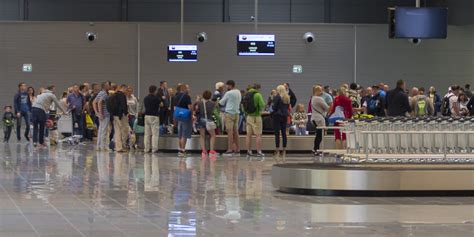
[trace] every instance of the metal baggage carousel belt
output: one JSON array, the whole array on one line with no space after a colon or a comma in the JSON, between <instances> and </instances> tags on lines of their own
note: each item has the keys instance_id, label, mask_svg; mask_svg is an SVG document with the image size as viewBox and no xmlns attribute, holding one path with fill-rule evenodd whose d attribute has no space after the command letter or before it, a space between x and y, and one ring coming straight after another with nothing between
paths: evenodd
<instances>
[{"instance_id":1,"label":"metal baggage carousel belt","mask_svg":"<svg viewBox=\"0 0 474 237\"><path fill-rule=\"evenodd\" d=\"M474 164L332 164L310 163L299 164L292 163L294 164L277 164L273 166L284 168L299 169L320 169L343 170L349 169L352 170L376 170L380 171L387 170L393 171L394 170L402 171L407 170L470 170L474 171ZM473 174L474 179L474 173Z\"/></svg>"},{"instance_id":2,"label":"metal baggage carousel belt","mask_svg":"<svg viewBox=\"0 0 474 237\"><path fill-rule=\"evenodd\" d=\"M301 194L329 196L474 196L474 164L470 163L458 164L453 163L443 164L419 164L386 164L362 163L358 164L318 163L294 163L290 164L277 164L272 167L272 183L275 188L282 192Z\"/></svg>"}]
</instances>

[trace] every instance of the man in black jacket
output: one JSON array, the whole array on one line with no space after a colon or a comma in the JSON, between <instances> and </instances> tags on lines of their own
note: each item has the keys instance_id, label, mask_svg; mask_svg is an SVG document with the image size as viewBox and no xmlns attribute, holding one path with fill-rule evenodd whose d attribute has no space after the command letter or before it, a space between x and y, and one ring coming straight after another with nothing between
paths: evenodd
<instances>
[{"instance_id":1,"label":"man in black jacket","mask_svg":"<svg viewBox=\"0 0 474 237\"><path fill-rule=\"evenodd\" d=\"M169 123L169 118L168 114L170 113L171 99L171 98L168 92L168 85L166 81L161 81L160 83L160 87L157 94L161 99L162 103L160 106L160 113L159 117L160 121L160 125L168 125Z\"/></svg>"},{"instance_id":2,"label":"man in black jacket","mask_svg":"<svg viewBox=\"0 0 474 237\"><path fill-rule=\"evenodd\" d=\"M125 85L120 85L115 93L111 96L115 107L112 111L110 111L113 118L114 133L115 151L118 152L124 152L126 148L124 146L128 138L129 132L130 127L128 121L128 112L127 99L125 93L127 86Z\"/></svg>"},{"instance_id":3,"label":"man in black jacket","mask_svg":"<svg viewBox=\"0 0 474 237\"><path fill-rule=\"evenodd\" d=\"M408 95L405 92L406 85L404 81L403 80L399 80L395 89L388 91L386 97L386 102L387 116L393 117L400 116L406 116L408 112L409 114L411 111L411 107L409 101Z\"/></svg>"},{"instance_id":4,"label":"man in black jacket","mask_svg":"<svg viewBox=\"0 0 474 237\"><path fill-rule=\"evenodd\" d=\"M297 98L295 94L291 89L289 83L287 82L288 83L284 83L284 85L286 89L287 90L290 97L290 103L292 108L294 109L296 105L297 101Z\"/></svg>"}]
</instances>

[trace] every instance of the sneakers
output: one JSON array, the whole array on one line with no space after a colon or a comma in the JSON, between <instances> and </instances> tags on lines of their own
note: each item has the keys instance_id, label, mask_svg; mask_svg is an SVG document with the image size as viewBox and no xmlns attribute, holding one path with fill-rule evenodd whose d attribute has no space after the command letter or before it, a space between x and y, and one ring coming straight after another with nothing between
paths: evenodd
<instances>
[{"instance_id":1,"label":"sneakers","mask_svg":"<svg viewBox=\"0 0 474 237\"><path fill-rule=\"evenodd\" d=\"M202 157L207 157L208 154L207 151L202 151L201 154Z\"/></svg>"},{"instance_id":2,"label":"sneakers","mask_svg":"<svg viewBox=\"0 0 474 237\"><path fill-rule=\"evenodd\" d=\"M266 155L262 152L261 151L257 152L256 156L260 158L264 158L265 156Z\"/></svg>"},{"instance_id":3,"label":"sneakers","mask_svg":"<svg viewBox=\"0 0 474 237\"><path fill-rule=\"evenodd\" d=\"M178 157L186 157L187 153L185 151L181 150L178 152Z\"/></svg>"},{"instance_id":4,"label":"sneakers","mask_svg":"<svg viewBox=\"0 0 474 237\"><path fill-rule=\"evenodd\" d=\"M253 156L253 155L252 151L247 151L247 157L249 157Z\"/></svg>"},{"instance_id":5,"label":"sneakers","mask_svg":"<svg viewBox=\"0 0 474 237\"><path fill-rule=\"evenodd\" d=\"M209 153L210 156L219 156L219 152L218 154L215 150L211 150Z\"/></svg>"},{"instance_id":6,"label":"sneakers","mask_svg":"<svg viewBox=\"0 0 474 237\"><path fill-rule=\"evenodd\" d=\"M227 152L223 153L223 156L228 156L229 157L234 155L234 152L232 151L225 151Z\"/></svg>"}]
</instances>

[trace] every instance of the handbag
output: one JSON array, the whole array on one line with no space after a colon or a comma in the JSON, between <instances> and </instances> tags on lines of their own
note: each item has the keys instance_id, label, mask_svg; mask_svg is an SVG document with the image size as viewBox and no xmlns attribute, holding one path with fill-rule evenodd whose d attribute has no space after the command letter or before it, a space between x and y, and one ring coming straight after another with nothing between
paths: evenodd
<instances>
[{"instance_id":1,"label":"handbag","mask_svg":"<svg viewBox=\"0 0 474 237\"><path fill-rule=\"evenodd\" d=\"M173 111L173 116L176 120L181 121L188 121L191 117L191 110L187 109L189 108L184 108L177 106L176 105L174 112ZM183 94L179 100L177 104L179 104L184 96L185 95L183 92Z\"/></svg>"},{"instance_id":2,"label":"handbag","mask_svg":"<svg viewBox=\"0 0 474 237\"><path fill-rule=\"evenodd\" d=\"M205 117L206 124L206 128L208 131L213 130L215 130L217 127L216 123L212 120L209 120L207 115L206 100L203 100L203 104Z\"/></svg>"},{"instance_id":3,"label":"handbag","mask_svg":"<svg viewBox=\"0 0 474 237\"><path fill-rule=\"evenodd\" d=\"M329 123L331 124L335 124L338 120L342 120L346 118L345 117L343 110L343 107L339 106L338 105L335 109L334 113L329 117Z\"/></svg>"},{"instance_id":4,"label":"handbag","mask_svg":"<svg viewBox=\"0 0 474 237\"><path fill-rule=\"evenodd\" d=\"M88 114L85 115L86 128L90 130L96 129L95 128L95 124L94 124L92 119L90 115Z\"/></svg>"}]
</instances>

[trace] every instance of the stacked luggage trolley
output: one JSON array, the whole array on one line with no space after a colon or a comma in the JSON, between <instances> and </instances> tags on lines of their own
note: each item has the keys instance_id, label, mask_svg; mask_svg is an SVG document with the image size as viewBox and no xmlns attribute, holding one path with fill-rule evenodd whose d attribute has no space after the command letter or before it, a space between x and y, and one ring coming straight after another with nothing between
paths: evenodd
<instances>
[{"instance_id":1,"label":"stacked luggage trolley","mask_svg":"<svg viewBox=\"0 0 474 237\"><path fill-rule=\"evenodd\" d=\"M342 130L347 136L347 150L340 152L325 152L314 158L314 163L282 164L274 165L272 172L272 182L275 188L283 192L322 195L400 196L427 195L474 195L474 118L461 118L457 119L440 117L414 118L381 118L350 120L344 121Z\"/></svg>"}]
</instances>

